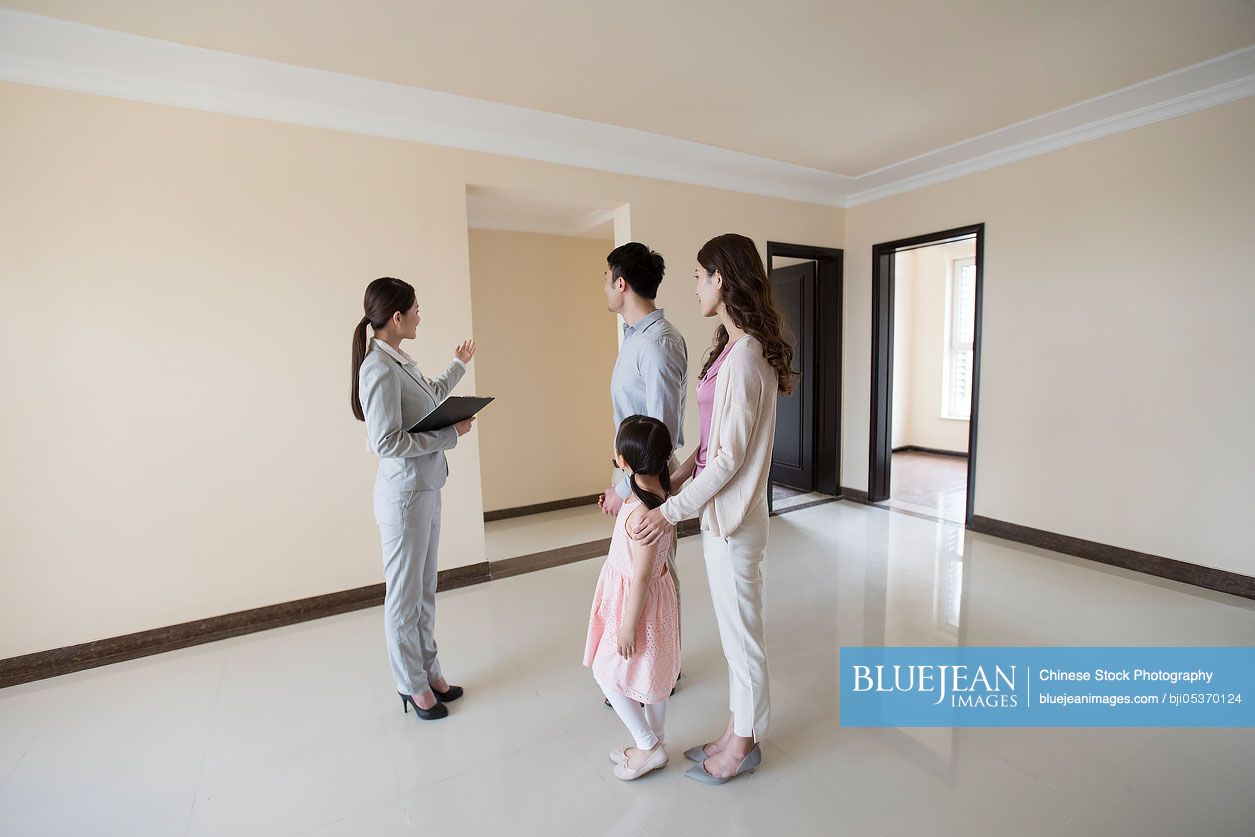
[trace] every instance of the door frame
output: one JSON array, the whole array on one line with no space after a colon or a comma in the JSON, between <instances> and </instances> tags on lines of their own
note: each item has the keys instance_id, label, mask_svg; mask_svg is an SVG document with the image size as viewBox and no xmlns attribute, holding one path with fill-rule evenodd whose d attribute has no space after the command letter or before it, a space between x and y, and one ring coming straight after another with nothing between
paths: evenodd
<instances>
[{"instance_id":1,"label":"door frame","mask_svg":"<svg viewBox=\"0 0 1255 837\"><path fill-rule=\"evenodd\" d=\"M981 359L985 224L980 223L873 245L872 285L871 412L868 487L868 502L882 502L889 499L892 449L892 417L895 256L898 252L974 237L976 274L974 307L972 397L969 425L965 525L971 527L974 511Z\"/></svg>"},{"instance_id":2,"label":"door frame","mask_svg":"<svg viewBox=\"0 0 1255 837\"><path fill-rule=\"evenodd\" d=\"M797 489L803 484L807 485L806 491L815 491L815 451L817 410L815 404L818 395L815 376L817 335L815 327L818 284L817 262L801 261L795 264L774 267L771 276L772 290L777 309L784 315L782 280L796 278L794 283L798 296L797 326L802 333L797 336L798 349L793 358L792 367L802 373L795 381L795 390L790 400L796 402L798 423L793 428L799 448L796 462L776 461L776 456L781 455L782 449L773 445L769 481L774 485L777 472L782 476L781 483ZM785 396L777 395L776 444L784 426L780 409Z\"/></svg>"},{"instance_id":3,"label":"door frame","mask_svg":"<svg viewBox=\"0 0 1255 837\"><path fill-rule=\"evenodd\" d=\"M842 342L843 249L768 241L766 245L766 265L769 281L774 257L814 260L817 266L813 328L815 337L814 366L812 373L816 382L813 420L814 436L812 448L815 492L838 497L840 491ZM769 477L768 488L769 509L773 506L772 485Z\"/></svg>"}]
</instances>

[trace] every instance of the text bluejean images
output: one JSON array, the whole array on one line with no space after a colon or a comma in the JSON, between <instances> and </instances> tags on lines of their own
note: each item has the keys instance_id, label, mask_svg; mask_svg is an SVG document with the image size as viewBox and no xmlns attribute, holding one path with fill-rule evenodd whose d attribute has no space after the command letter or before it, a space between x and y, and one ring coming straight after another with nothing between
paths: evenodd
<instances>
[{"instance_id":1,"label":"text bluejean images","mask_svg":"<svg viewBox=\"0 0 1255 837\"><path fill-rule=\"evenodd\" d=\"M1179 647L844 647L840 649L840 725L848 727L1255 727L1255 648Z\"/></svg>"}]
</instances>

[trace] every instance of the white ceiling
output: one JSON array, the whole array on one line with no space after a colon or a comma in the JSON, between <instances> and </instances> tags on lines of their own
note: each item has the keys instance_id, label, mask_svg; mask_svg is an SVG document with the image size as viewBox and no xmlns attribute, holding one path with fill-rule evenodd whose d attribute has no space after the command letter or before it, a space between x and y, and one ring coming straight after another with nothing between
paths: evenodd
<instances>
[{"instance_id":1,"label":"white ceiling","mask_svg":"<svg viewBox=\"0 0 1255 837\"><path fill-rule=\"evenodd\" d=\"M1002 0L899 0L890 3L865 0L637 0L631 4L540 0L462 0L456 3L395 0L0 0L13 8L201 47L457 94L661 134L854 177L1255 43L1255 4L1248 0Z\"/></svg>"},{"instance_id":2,"label":"white ceiling","mask_svg":"<svg viewBox=\"0 0 1255 837\"><path fill-rule=\"evenodd\" d=\"M0 0L0 80L396 138L835 206L852 206L1255 94L1255 0L1106 0L1035 3L906 0L893 4L783 0L765 11L742 0L665 5L649 0L611 12L608 6L539 0L528 6L472 0L455 7L404 0L268 0L260 5L241 0Z\"/></svg>"}]
</instances>

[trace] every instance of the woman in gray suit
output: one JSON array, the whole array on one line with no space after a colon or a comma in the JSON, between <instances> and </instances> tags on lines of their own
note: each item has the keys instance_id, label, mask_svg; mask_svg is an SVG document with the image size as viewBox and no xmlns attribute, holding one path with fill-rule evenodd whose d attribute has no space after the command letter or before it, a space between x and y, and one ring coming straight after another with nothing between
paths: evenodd
<instances>
[{"instance_id":1,"label":"woman in gray suit","mask_svg":"<svg viewBox=\"0 0 1255 837\"><path fill-rule=\"evenodd\" d=\"M477 348L472 340L455 348L455 358L442 376L431 381L423 376L412 358L399 348L403 340L414 339L421 318L414 287L401 280L387 277L371 281L364 296L365 314L353 332L351 406L355 417L366 422L370 449L381 458L374 489L374 512L381 532L386 591L384 604L385 630L392 671L406 712L413 706L419 718L429 721L447 716L446 702L462 697L463 688L449 685L443 676L437 656L434 614L442 489L449 473L445 455L471 428L473 419L437 431L412 433L407 430L437 408L463 376ZM374 339L367 341L367 325L373 329Z\"/></svg>"}]
</instances>

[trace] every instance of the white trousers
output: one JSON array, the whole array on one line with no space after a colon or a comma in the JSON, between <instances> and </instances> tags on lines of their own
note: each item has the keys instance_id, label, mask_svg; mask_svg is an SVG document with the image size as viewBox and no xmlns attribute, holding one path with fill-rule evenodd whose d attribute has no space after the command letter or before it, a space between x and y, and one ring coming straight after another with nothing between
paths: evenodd
<instances>
[{"instance_id":1,"label":"white trousers","mask_svg":"<svg viewBox=\"0 0 1255 837\"><path fill-rule=\"evenodd\" d=\"M665 743L665 722L667 703L666 699L659 703L642 705L637 701L622 694L603 690L612 707L632 736L638 748L644 750L652 749L657 743Z\"/></svg>"},{"instance_id":2,"label":"white trousers","mask_svg":"<svg viewBox=\"0 0 1255 837\"><path fill-rule=\"evenodd\" d=\"M720 538L703 531L702 544L710 591L722 646L729 668L729 706L734 718L733 732L737 735L759 741L766 732L769 721L768 665L764 631L762 563L767 545L769 520L767 505L763 502L748 514L740 527L727 538Z\"/></svg>"}]
</instances>

